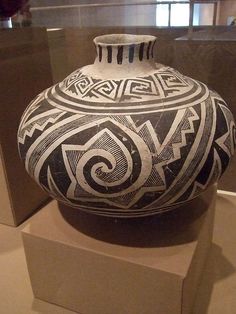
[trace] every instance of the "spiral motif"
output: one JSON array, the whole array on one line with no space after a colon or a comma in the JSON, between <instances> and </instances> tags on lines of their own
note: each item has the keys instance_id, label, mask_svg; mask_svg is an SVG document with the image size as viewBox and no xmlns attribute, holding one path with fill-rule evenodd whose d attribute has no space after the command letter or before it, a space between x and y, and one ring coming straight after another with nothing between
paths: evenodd
<instances>
[{"instance_id":1,"label":"spiral motif","mask_svg":"<svg viewBox=\"0 0 236 314\"><path fill-rule=\"evenodd\" d=\"M124 138L124 132L120 129L116 137L109 129L104 129L94 136L84 145L70 147L70 145L64 145L64 156L70 164L70 168L75 170L73 174L74 178L68 192L68 197L77 198L81 198L81 189L91 195L101 198L111 198L128 194L134 192L144 185L152 169L152 158L148 147L139 135L131 130L126 130ZM72 154L74 157L72 160Z\"/></svg>"},{"instance_id":2,"label":"spiral motif","mask_svg":"<svg viewBox=\"0 0 236 314\"><path fill-rule=\"evenodd\" d=\"M98 188L104 190L104 193L111 191L111 187L116 187L122 184L131 176L133 168L133 164L132 159L126 147L122 143L123 152L120 148L120 156L114 155L110 152L100 149L93 149L85 153L81 158L79 163L77 167L77 171L76 176L78 180L82 178L81 184L82 186L82 182L86 182L83 186L84 189L87 190L87 182L92 182L95 187L95 184Z\"/></svg>"}]
</instances>

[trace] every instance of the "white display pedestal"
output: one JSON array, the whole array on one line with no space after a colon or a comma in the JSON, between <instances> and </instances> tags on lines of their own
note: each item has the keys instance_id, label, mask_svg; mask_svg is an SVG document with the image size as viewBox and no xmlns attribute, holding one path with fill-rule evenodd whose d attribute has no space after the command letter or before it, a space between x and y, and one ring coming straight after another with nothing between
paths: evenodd
<instances>
[{"instance_id":1,"label":"white display pedestal","mask_svg":"<svg viewBox=\"0 0 236 314\"><path fill-rule=\"evenodd\" d=\"M177 210L162 215L141 219L132 219L120 220L89 215L74 209L64 207L59 209L56 201L51 202L33 217L22 233L27 262L32 286L35 297L67 308L82 314L184 314L191 313L191 309L212 237L216 189L214 186L199 198Z\"/></svg>"}]
</instances>

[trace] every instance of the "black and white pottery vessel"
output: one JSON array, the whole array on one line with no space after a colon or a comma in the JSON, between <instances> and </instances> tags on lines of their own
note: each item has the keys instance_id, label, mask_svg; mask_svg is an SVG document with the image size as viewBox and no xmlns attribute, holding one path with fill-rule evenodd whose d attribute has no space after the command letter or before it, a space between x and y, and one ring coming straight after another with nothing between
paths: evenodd
<instances>
[{"instance_id":1,"label":"black and white pottery vessel","mask_svg":"<svg viewBox=\"0 0 236 314\"><path fill-rule=\"evenodd\" d=\"M158 213L193 199L218 180L226 168L234 151L235 141L235 124L232 114L223 100L217 93L209 90L205 84L185 76L172 68L154 63L153 50L156 38L151 36L116 34L97 37L94 41L97 49L97 56L94 64L78 69L58 84L44 91L33 100L23 115L18 134L19 151L28 172L51 196L72 207L76 207L95 214L122 217L136 217Z\"/></svg>"}]
</instances>

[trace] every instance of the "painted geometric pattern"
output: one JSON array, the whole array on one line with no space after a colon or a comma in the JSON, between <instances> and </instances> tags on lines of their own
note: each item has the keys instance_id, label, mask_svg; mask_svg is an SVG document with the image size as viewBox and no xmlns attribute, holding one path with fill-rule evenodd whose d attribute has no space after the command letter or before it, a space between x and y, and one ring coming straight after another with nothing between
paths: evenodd
<instances>
[{"instance_id":1,"label":"painted geometric pattern","mask_svg":"<svg viewBox=\"0 0 236 314\"><path fill-rule=\"evenodd\" d=\"M74 112L68 112L50 105L47 101L41 99L41 112L39 116L33 109L30 114L25 113L19 133L19 148L27 170L38 182L47 191L56 198L71 205L99 214L123 216L138 216L160 211L171 206L191 199L196 196L217 180L225 169L234 150L235 142L235 125L232 115L220 97L212 93L206 100L191 107L176 109L160 112L150 115L87 115ZM86 93L86 85L79 88ZM172 81L173 86L177 82Z\"/></svg>"},{"instance_id":2,"label":"painted geometric pattern","mask_svg":"<svg viewBox=\"0 0 236 314\"><path fill-rule=\"evenodd\" d=\"M142 100L142 101L159 98L163 96L173 95L178 95L184 91L186 92L192 89L189 85L188 80L179 73L175 71L171 73L170 68L163 69L157 71L151 75L144 77L110 80L95 79L84 74L83 75L83 70L78 70L67 78L61 83L60 88L66 93L79 99L99 102L108 101L112 102L117 101L121 102Z\"/></svg>"},{"instance_id":3,"label":"painted geometric pattern","mask_svg":"<svg viewBox=\"0 0 236 314\"><path fill-rule=\"evenodd\" d=\"M192 79L185 77L178 72L170 68L163 67L163 68L155 70L151 75L133 78L110 80L95 79L83 73L83 69L77 70L60 83L47 90L45 97L52 106L63 110L67 109L73 112L91 114L105 114L109 113L120 114L136 114L166 110L171 110L174 108L186 108L204 101L209 97L209 91L204 84Z\"/></svg>"}]
</instances>

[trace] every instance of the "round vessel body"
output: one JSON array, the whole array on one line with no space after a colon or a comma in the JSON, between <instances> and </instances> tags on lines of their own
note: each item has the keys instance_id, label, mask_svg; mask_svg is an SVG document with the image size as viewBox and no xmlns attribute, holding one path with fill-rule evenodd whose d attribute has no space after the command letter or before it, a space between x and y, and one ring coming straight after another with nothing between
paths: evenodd
<instances>
[{"instance_id":1,"label":"round vessel body","mask_svg":"<svg viewBox=\"0 0 236 314\"><path fill-rule=\"evenodd\" d=\"M152 36L107 35L96 38L97 56L94 64L78 69L61 82L43 92L34 99L23 115L18 133L19 152L29 174L53 197L66 204L95 214L118 217L137 217L163 212L193 199L217 181L225 170L234 151L235 141L235 124L232 114L223 99L215 92L209 90L206 85L183 75L169 67L153 63L153 49L156 39Z\"/></svg>"}]
</instances>

